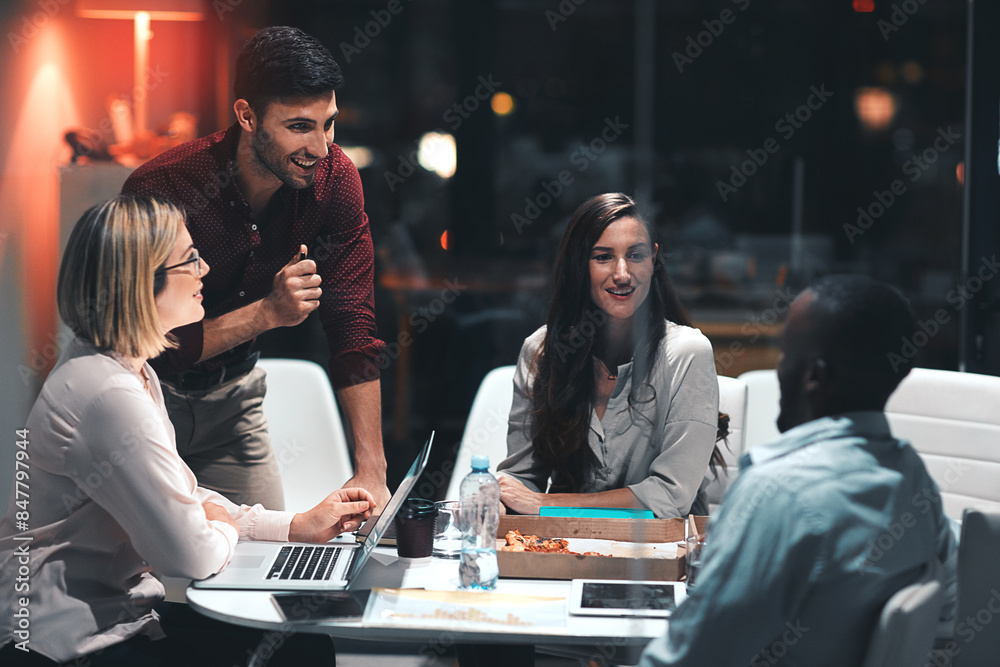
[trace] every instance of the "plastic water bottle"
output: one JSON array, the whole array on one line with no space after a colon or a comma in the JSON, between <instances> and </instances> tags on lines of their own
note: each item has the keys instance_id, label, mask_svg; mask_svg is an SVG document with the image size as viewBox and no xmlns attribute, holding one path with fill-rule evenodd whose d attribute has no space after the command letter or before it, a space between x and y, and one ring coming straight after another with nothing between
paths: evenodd
<instances>
[{"instance_id":1,"label":"plastic water bottle","mask_svg":"<svg viewBox=\"0 0 1000 667\"><path fill-rule=\"evenodd\" d=\"M483 455L477 455L472 457L472 472L464 478L460 486L460 515L459 520L462 531L462 546L459 571L460 585L465 589L491 590L495 588L498 577L498 570L495 540L499 522L500 489L496 478L489 473L489 458Z\"/></svg>"}]
</instances>

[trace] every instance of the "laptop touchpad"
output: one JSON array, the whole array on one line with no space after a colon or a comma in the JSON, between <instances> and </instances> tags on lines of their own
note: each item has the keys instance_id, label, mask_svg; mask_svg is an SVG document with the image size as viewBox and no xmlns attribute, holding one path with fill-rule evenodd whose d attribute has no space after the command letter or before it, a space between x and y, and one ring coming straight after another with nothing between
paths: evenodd
<instances>
[{"instance_id":1,"label":"laptop touchpad","mask_svg":"<svg viewBox=\"0 0 1000 667\"><path fill-rule=\"evenodd\" d=\"M226 569L237 568L257 568L261 566L265 559L265 556L253 555L234 555Z\"/></svg>"}]
</instances>

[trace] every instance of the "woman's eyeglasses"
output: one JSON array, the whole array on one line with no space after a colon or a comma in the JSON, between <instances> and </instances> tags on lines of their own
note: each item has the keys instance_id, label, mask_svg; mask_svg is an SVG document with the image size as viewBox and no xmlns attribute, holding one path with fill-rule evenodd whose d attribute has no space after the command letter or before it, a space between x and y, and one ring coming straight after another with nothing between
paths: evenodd
<instances>
[{"instance_id":1,"label":"woman's eyeglasses","mask_svg":"<svg viewBox=\"0 0 1000 667\"><path fill-rule=\"evenodd\" d=\"M194 263L197 275L201 275L200 264L200 256L197 250L194 249L190 258L174 265L164 267L153 272L157 274L166 272L172 269Z\"/></svg>"}]
</instances>

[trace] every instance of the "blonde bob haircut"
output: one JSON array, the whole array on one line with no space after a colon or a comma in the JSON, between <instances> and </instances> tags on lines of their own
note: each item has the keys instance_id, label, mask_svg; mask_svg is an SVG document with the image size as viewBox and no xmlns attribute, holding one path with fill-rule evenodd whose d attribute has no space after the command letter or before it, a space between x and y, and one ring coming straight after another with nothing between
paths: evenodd
<instances>
[{"instance_id":1,"label":"blonde bob haircut","mask_svg":"<svg viewBox=\"0 0 1000 667\"><path fill-rule=\"evenodd\" d=\"M153 275L166 264L186 217L180 208L163 200L150 197L121 195L88 210L74 226L66 247L59 272L57 297L60 316L75 334L103 350L113 351L126 357L147 359L157 357L165 348L177 346L162 328L154 299L165 283L165 275Z\"/></svg>"}]
</instances>

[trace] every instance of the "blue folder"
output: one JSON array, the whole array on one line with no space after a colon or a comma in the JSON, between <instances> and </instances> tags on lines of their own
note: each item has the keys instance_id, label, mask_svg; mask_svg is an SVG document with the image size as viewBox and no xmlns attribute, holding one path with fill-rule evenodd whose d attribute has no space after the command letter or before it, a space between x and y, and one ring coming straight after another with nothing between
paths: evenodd
<instances>
[{"instance_id":1,"label":"blue folder","mask_svg":"<svg viewBox=\"0 0 1000 667\"><path fill-rule=\"evenodd\" d=\"M579 518L619 518L642 519L655 519L653 512L647 509L594 507L568 507L542 506L539 511L539 516L546 517Z\"/></svg>"}]
</instances>

